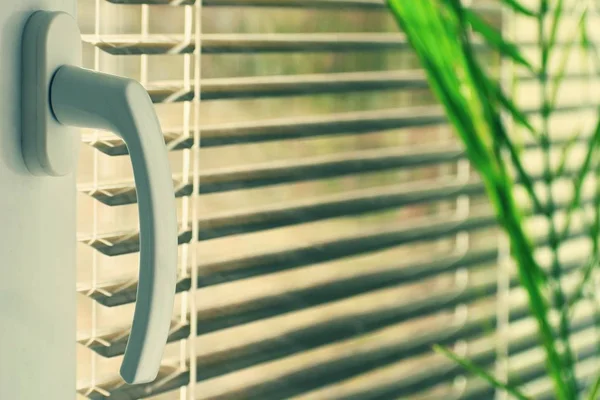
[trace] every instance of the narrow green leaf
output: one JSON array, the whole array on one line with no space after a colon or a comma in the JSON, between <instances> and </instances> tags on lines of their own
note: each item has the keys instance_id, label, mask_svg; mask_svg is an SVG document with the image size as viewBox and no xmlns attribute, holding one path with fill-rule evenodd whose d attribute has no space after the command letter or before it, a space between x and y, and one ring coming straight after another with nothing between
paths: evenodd
<instances>
[{"instance_id":1,"label":"narrow green leaf","mask_svg":"<svg viewBox=\"0 0 600 400\"><path fill-rule=\"evenodd\" d=\"M496 113L494 120L489 122L497 127L495 136L501 143L504 147L508 149L511 160L516 170L518 177L533 203L535 211L541 212L543 208L540 200L535 191L533 181L523 166L521 158L517 147L513 142L507 133L500 116ZM483 85L489 86L490 90L496 97L496 99L490 99L490 101L498 100L502 104L507 107L514 107L513 103L509 104L510 100L504 96L499 86L492 83L487 77L480 76ZM520 114L515 106L516 114ZM531 128L532 132L535 132L532 126ZM473 62L477 62L473 58ZM489 105L490 103L485 103Z\"/></svg>"},{"instance_id":2,"label":"narrow green leaf","mask_svg":"<svg viewBox=\"0 0 600 400\"><path fill-rule=\"evenodd\" d=\"M574 307L578 302L584 298L585 287L589 284L592 274L594 270L598 265L599 260L596 255L588 261L583 269L583 274L581 280L578 284L574 293L569 301L569 307Z\"/></svg>"},{"instance_id":3,"label":"narrow green leaf","mask_svg":"<svg viewBox=\"0 0 600 400\"><path fill-rule=\"evenodd\" d=\"M475 13L469 10L464 10L465 16L470 25L473 30L481 35L489 44L498 49L503 56L511 58L516 62L526 67L531 72L535 73L534 69L530 62L522 55L519 49L516 45L505 40L500 32L489 24Z\"/></svg>"},{"instance_id":4,"label":"narrow green leaf","mask_svg":"<svg viewBox=\"0 0 600 400\"><path fill-rule=\"evenodd\" d=\"M533 249L523 229L523 223L519 208L516 204L512 193L513 185L505 172L501 170L499 175L484 176L487 178L488 195L494 205L499 221L509 235L512 254L516 258L521 283L528 293L530 308L538 324L540 339L546 352L546 367L555 387L557 398L567 400L572 399L572 392L570 383L565 380L563 362L554 341L554 333L548 319L549 308L542 292L544 282L540 267L533 256ZM470 46L462 46L463 52L469 66L469 71L476 86L476 90L480 95L488 126L495 138L499 137L503 140L510 142L507 134L503 127L501 118L493 108L494 98L485 97L494 92L489 89L489 78L485 78L485 72L479 66ZM459 0L450 0L449 4L456 13L459 20L467 13ZM463 30L458 38L464 42L469 40L468 32ZM503 163L501 158L497 157L496 161L502 169ZM518 156L510 157L518 160Z\"/></svg>"},{"instance_id":5,"label":"narrow green leaf","mask_svg":"<svg viewBox=\"0 0 600 400\"><path fill-rule=\"evenodd\" d=\"M581 46L584 48L588 48L592 46L593 44L594 43L590 41L589 38L586 27L587 26L583 25L581 27L581 35L580 33L581 41Z\"/></svg>"},{"instance_id":6,"label":"narrow green leaf","mask_svg":"<svg viewBox=\"0 0 600 400\"><path fill-rule=\"evenodd\" d=\"M600 390L600 373L595 380L593 385L587 397L588 400L597 400L599 396Z\"/></svg>"},{"instance_id":7,"label":"narrow green leaf","mask_svg":"<svg viewBox=\"0 0 600 400\"><path fill-rule=\"evenodd\" d=\"M570 340L570 326L568 301L563 288L561 264L559 258L559 248L561 240L557 232L554 220L555 204L552 187L555 176L552 175L550 138L550 119L553 109L552 99L549 84L548 70L550 63L550 59L553 53L560 24L562 19L564 0L553 1L554 11L552 16L549 37L545 31L545 16L548 10L549 2L546 0L542 0L540 7L540 13L538 17L538 37L541 50L541 63L539 79L541 85L542 105L542 127L541 132L544 161L544 174L548 197L548 208L547 219L550 225L550 238L552 254L551 274L553 283L552 292L554 306L559 312L560 317L558 329L558 333L563 349L561 360L563 364L563 375L567 390L567 399L575 399L577 395L576 366L575 357Z\"/></svg>"},{"instance_id":8,"label":"narrow green leaf","mask_svg":"<svg viewBox=\"0 0 600 400\"><path fill-rule=\"evenodd\" d=\"M493 140L499 140L501 145L508 148L511 159L517 171L518 176L530 197L534 205L535 211L541 211L542 207L541 203L534 189L533 182L523 166L520 159L518 150L508 135L501 118L499 110L493 108L497 101L509 107L513 107L516 115L520 114L510 100L503 95L500 86L492 82L490 78L486 76L484 70L478 62L476 58L475 53L469 41L469 36L465 29L459 38L464 42L463 52L471 73L476 90L480 95L479 100L489 127L493 130ZM460 19L466 20L470 12L465 9L459 1L453 0L450 3ZM535 272L541 279L544 275L539 270ZM499 156L497 157L500 165L503 163ZM524 122L528 124L525 117ZM533 127L529 124L533 132Z\"/></svg>"},{"instance_id":9,"label":"narrow green leaf","mask_svg":"<svg viewBox=\"0 0 600 400\"><path fill-rule=\"evenodd\" d=\"M512 9L516 12L530 17L536 17L537 15L534 11L530 10L521 4L516 0L502 0L503 3Z\"/></svg>"},{"instance_id":10,"label":"narrow green leaf","mask_svg":"<svg viewBox=\"0 0 600 400\"><path fill-rule=\"evenodd\" d=\"M446 65L453 59L452 53L440 58L440 47L444 49L453 47L451 41L443 39L451 38L455 35L446 36L440 40L438 36L428 30L429 35L420 35L420 26L425 24L418 20L420 10L427 17L428 21L427 25L440 30L449 28L435 9L425 9L426 5L431 5L430 1L418 2L411 2L389 1L389 5L398 22L404 30L410 42L420 59L427 74L427 78L434 92L445 109L450 121L465 144L469 159L477 166L483 165L485 157L486 149L481 137L477 135L472 116L468 114L469 108L465 103L463 96L457 96L461 88L453 65ZM435 39L435 42L423 43L428 38ZM440 42L450 42L443 46L438 46ZM430 51L433 47L435 51Z\"/></svg>"},{"instance_id":11,"label":"narrow green leaf","mask_svg":"<svg viewBox=\"0 0 600 400\"><path fill-rule=\"evenodd\" d=\"M593 221L588 232L588 235L592 244L592 256L598 258L600 261L600 162L596 159L595 174L595 179L596 187L594 199L594 216Z\"/></svg>"},{"instance_id":12,"label":"narrow green leaf","mask_svg":"<svg viewBox=\"0 0 600 400\"><path fill-rule=\"evenodd\" d=\"M561 150L561 154L558 166L554 175L557 177L559 177L563 175L566 169L568 159L572 149L575 144L579 142L582 134L582 131L579 127L569 138Z\"/></svg>"},{"instance_id":13,"label":"narrow green leaf","mask_svg":"<svg viewBox=\"0 0 600 400\"><path fill-rule=\"evenodd\" d=\"M588 4L586 3L583 8L577 22L577 28L572 31L571 36L567 39L567 43L562 52L558 68L552 80L553 85L550 96L549 105L550 109L554 109L557 102L559 90L564 80L566 70L578 33L582 32L582 29L586 24L588 12ZM582 41L586 40L582 36Z\"/></svg>"},{"instance_id":14,"label":"narrow green leaf","mask_svg":"<svg viewBox=\"0 0 600 400\"><path fill-rule=\"evenodd\" d=\"M488 382L492 386L497 389L502 390L520 400L531 400L531 398L520 392L517 388L506 383L501 382L490 374L487 371L471 362L470 360L460 357L453 352L446 348L438 345L433 346L434 351L447 357L461 366L468 371L479 376Z\"/></svg>"},{"instance_id":15,"label":"narrow green leaf","mask_svg":"<svg viewBox=\"0 0 600 400\"><path fill-rule=\"evenodd\" d=\"M520 110L518 108L511 99L507 97L501 89L499 85L495 85L495 94L497 98L502 105L510 114L516 123L526 128L534 137L538 137L539 135L533 126L529 121L528 117Z\"/></svg>"},{"instance_id":16,"label":"narrow green leaf","mask_svg":"<svg viewBox=\"0 0 600 400\"><path fill-rule=\"evenodd\" d=\"M514 197L515 183L510 173L510 166L503 158L501 148L511 148L501 117L503 109L502 101L494 91L489 74L477 61L476 53L470 42L470 32L473 27L467 20L465 10L459 0L422 0L416 1L388 0L389 5L415 51L427 75L435 94L441 102L456 132L466 146L469 157L481 176L498 220L510 240L511 252L517 263L520 281L528 295L529 307L537 322L540 342L546 354L546 370L555 388L556 399L571 400L571 393L564 376L563 364L555 342L555 334L549 320L549 306L545 294L546 285L539 265L534 256L533 248L526 232L521 208ZM493 38L498 39L498 31L484 31ZM530 177L523 168L525 180ZM504 46L504 41L498 41L498 46Z\"/></svg>"},{"instance_id":17,"label":"narrow green leaf","mask_svg":"<svg viewBox=\"0 0 600 400\"><path fill-rule=\"evenodd\" d=\"M548 318L549 312L549 307L542 291L544 287L538 277L539 266L534 258L532 248L523 229L523 222L519 213L515 211L516 207L510 190L500 188L495 191L488 192L490 198L499 197L491 203L499 203L494 209L501 214L500 222L507 233L510 240L511 252L517 264L520 281L528 296L530 310L538 325L539 339L544 348L546 355L546 369L554 385L557 399L571 400L570 390L563 377L563 370L562 361L557 349L554 337L554 333Z\"/></svg>"},{"instance_id":18,"label":"narrow green leaf","mask_svg":"<svg viewBox=\"0 0 600 400\"><path fill-rule=\"evenodd\" d=\"M561 21L562 21L562 16L564 9L564 0L558 0L554 8L550 32L550 36L548 41L546 44L546 51L551 52L554 47L556 43L556 39Z\"/></svg>"},{"instance_id":19,"label":"narrow green leaf","mask_svg":"<svg viewBox=\"0 0 600 400\"><path fill-rule=\"evenodd\" d=\"M567 213L566 222L562 232L559 236L559 241L562 241L568 234L574 211L579 207L583 188L583 184L586 177L591 170L593 158L598 151L600 144L600 108L598 108L598 116L594 132L590 140L587 151L582 164L573 183L574 191L573 197L567 208Z\"/></svg>"}]
</instances>

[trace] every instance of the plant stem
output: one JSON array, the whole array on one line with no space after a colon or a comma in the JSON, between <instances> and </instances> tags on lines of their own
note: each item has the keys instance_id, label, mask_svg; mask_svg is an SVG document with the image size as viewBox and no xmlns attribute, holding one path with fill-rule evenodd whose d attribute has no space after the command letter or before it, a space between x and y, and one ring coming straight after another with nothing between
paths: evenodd
<instances>
[{"instance_id":1,"label":"plant stem","mask_svg":"<svg viewBox=\"0 0 600 400\"><path fill-rule=\"evenodd\" d=\"M552 281L550 283L554 305L558 310L560 315L559 328L559 337L563 347L563 353L561 358L563 363L563 372L569 392L570 399L576 400L577 386L575 375L575 362L569 338L570 334L569 309L561 282L562 274L559 256L559 240L554 220L554 216L556 208L552 188L554 179L552 173L549 122L551 111L550 107L551 95L548 83L548 63L550 51L551 41L545 34L544 24L548 11L548 0L541 0L538 17L538 44L541 51L541 63L539 76L542 105L542 126L540 134L544 163L544 180L547 192L547 204L545 212L549 227L550 244L552 253L551 268ZM559 21L553 21L555 25Z\"/></svg>"}]
</instances>

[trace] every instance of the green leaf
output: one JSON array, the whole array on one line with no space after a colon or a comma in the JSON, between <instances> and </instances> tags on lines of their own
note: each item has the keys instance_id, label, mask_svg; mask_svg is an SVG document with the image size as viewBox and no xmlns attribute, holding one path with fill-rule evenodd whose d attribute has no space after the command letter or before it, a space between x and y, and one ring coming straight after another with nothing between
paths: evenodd
<instances>
[{"instance_id":1,"label":"green leaf","mask_svg":"<svg viewBox=\"0 0 600 400\"><path fill-rule=\"evenodd\" d=\"M433 345L433 350L445 356L460 365L468 371L479 376L488 382L492 386L497 389L502 390L520 400L531 400L531 398L523 394L515 387L505 383L501 382L482 368L476 365L469 360L460 357L453 352L446 348L438 345Z\"/></svg>"},{"instance_id":2,"label":"green leaf","mask_svg":"<svg viewBox=\"0 0 600 400\"><path fill-rule=\"evenodd\" d=\"M599 374L594 383L587 397L588 400L597 400L600 392L600 374Z\"/></svg>"},{"instance_id":3,"label":"green leaf","mask_svg":"<svg viewBox=\"0 0 600 400\"><path fill-rule=\"evenodd\" d=\"M494 108L497 101L509 108L512 108L517 117L522 116L523 123L530 126L532 131L534 130L525 117L517 109L507 97L503 95L500 86L492 82L490 78L486 76L483 69L476 59L473 49L470 45L468 33L464 32L460 38L463 42L464 55L470 72L473 77L473 82L477 91L480 95L481 106L484 111L484 115L487 120L488 125L493 131L493 140L498 142L502 147L506 147L509 151L511 159L517 171L518 176L534 204L536 211L540 211L542 207L541 203L536 195L531 177L527 173L521 162L517 148L509 137L502 121L499 110ZM460 2L453 0L451 3L458 16L459 20L466 19L468 15L468 11L462 6ZM536 271L536 273L540 278L544 275ZM500 164L502 164L500 157L497 157Z\"/></svg>"},{"instance_id":4,"label":"green leaf","mask_svg":"<svg viewBox=\"0 0 600 400\"><path fill-rule=\"evenodd\" d=\"M586 27L584 24L582 27L581 25L581 33L580 31L581 42L580 42L582 47L584 48L588 48L592 46L593 44L594 43L590 41L589 38Z\"/></svg>"},{"instance_id":5,"label":"green leaf","mask_svg":"<svg viewBox=\"0 0 600 400\"><path fill-rule=\"evenodd\" d=\"M550 32L550 37L548 41L545 45L547 51L551 51L554 47L556 43L556 39L560 23L563 20L561 19L564 9L564 0L559 0L554 8Z\"/></svg>"},{"instance_id":6,"label":"green leaf","mask_svg":"<svg viewBox=\"0 0 600 400\"><path fill-rule=\"evenodd\" d=\"M530 311L537 321L540 342L546 354L546 369L555 389L555 398L562 400L572 400L571 391L565 379L563 363L555 341L555 334L549 320L549 304L545 296L547 287L540 267L534 256L533 247L525 229L522 210L514 195L516 184L510 173L511 163L503 157L503 149L514 148L502 123L503 100L494 91L490 74L477 61L476 52L470 42L472 25L466 18L466 12L459 0L422 0L416 1L388 0L388 4L418 57L435 94L443 105L453 127L467 149L467 154L481 177L498 221L510 239L510 248L517 265L521 284L527 293ZM495 30L485 30L490 27L484 23L479 27L506 52L512 49L519 55L515 45L507 45ZM511 157L519 161L516 150ZM482 20L473 17L475 25ZM531 178L523 168L522 175Z\"/></svg>"},{"instance_id":7,"label":"green leaf","mask_svg":"<svg viewBox=\"0 0 600 400\"><path fill-rule=\"evenodd\" d=\"M511 99L507 97L501 89L497 84L495 87L495 93L497 98L502 105L510 114L516 123L524 127L535 137L539 136L535 129L529 121L526 115L520 110L518 108Z\"/></svg>"},{"instance_id":8,"label":"green leaf","mask_svg":"<svg viewBox=\"0 0 600 400\"><path fill-rule=\"evenodd\" d=\"M594 132L590 140L587 151L582 164L573 183L574 191L573 197L567 208L567 213L566 222L562 232L559 237L559 241L564 240L568 234L574 211L578 208L580 204L584 181L586 177L591 170L593 158L597 152L600 146L600 108L598 108L598 116Z\"/></svg>"},{"instance_id":9,"label":"green leaf","mask_svg":"<svg viewBox=\"0 0 600 400\"><path fill-rule=\"evenodd\" d=\"M497 115L492 123L497 126L495 138L496 137L504 147L508 149L511 160L517 172L517 175L524 187L533 203L535 211L542 211L542 205L535 191L533 181L525 169L522 163L517 146L513 142L507 133L501 118ZM500 87L494 84L487 78L481 76L481 85L487 85L489 89L500 103L510 110L514 108L513 117L523 115L522 124L530 127L531 131L535 134L535 130L529 123L526 118L502 92Z\"/></svg>"},{"instance_id":10,"label":"green leaf","mask_svg":"<svg viewBox=\"0 0 600 400\"><path fill-rule=\"evenodd\" d=\"M516 12L530 17L536 17L537 15L534 11L530 10L521 4L516 0L502 0L503 3L512 9Z\"/></svg>"},{"instance_id":11,"label":"green leaf","mask_svg":"<svg viewBox=\"0 0 600 400\"><path fill-rule=\"evenodd\" d=\"M574 293L569 301L569 305L572 309L584 296L585 289L591 278L594 268L598 266L599 260L597 256L594 256L588 261L583 269L583 273L581 281L578 284Z\"/></svg>"},{"instance_id":12,"label":"green leaf","mask_svg":"<svg viewBox=\"0 0 600 400\"><path fill-rule=\"evenodd\" d=\"M498 216L499 221L509 235L513 255L516 259L521 283L528 293L530 308L538 323L540 339L546 352L547 359L546 366L555 386L558 399L572 399L572 392L570 384L564 379L567 375L564 370L562 358L559 354L554 341L554 333L548 319L549 308L542 292L544 282L540 267L535 260L532 247L523 228L523 223L521 215L512 194L513 185L504 170L502 157L496 156L496 161L499 165L499 174L488 176L488 194ZM487 127L491 130L494 138L499 138L506 143L510 143L509 137L503 127L500 115L493 109L494 99L489 98L490 91L489 77L485 78L485 71L478 66L472 47L463 45L462 49L469 68L470 75L474 84L486 116ZM456 13L459 21L467 14L459 0L450 0L449 5ZM468 43L469 34L463 30L458 39ZM511 158L517 167L521 164L517 154L512 153ZM537 199L534 194L531 199ZM524 170L522 175L527 176Z\"/></svg>"},{"instance_id":13,"label":"green leaf","mask_svg":"<svg viewBox=\"0 0 600 400\"><path fill-rule=\"evenodd\" d=\"M473 30L481 35L489 44L498 49L503 56L508 57L527 68L531 72L535 73L533 66L530 63L521 53L519 49L516 45L505 40L500 32L489 24L475 13L469 10L464 10L465 16L470 25Z\"/></svg>"},{"instance_id":14,"label":"green leaf","mask_svg":"<svg viewBox=\"0 0 600 400\"><path fill-rule=\"evenodd\" d=\"M595 257L600 259L600 163L596 160L595 175L596 187L594 199L594 216L593 221L588 232L588 235L592 244L592 255Z\"/></svg>"},{"instance_id":15,"label":"green leaf","mask_svg":"<svg viewBox=\"0 0 600 400\"><path fill-rule=\"evenodd\" d=\"M585 25L587 20L588 4L586 3L583 8L577 22L577 29L573 30L562 52L558 69L552 80L553 85L550 96L549 105L550 109L554 109L557 102L559 90L564 80L567 65L578 33L580 33L582 37L581 41L585 41L582 29Z\"/></svg>"},{"instance_id":16,"label":"green leaf","mask_svg":"<svg viewBox=\"0 0 600 400\"><path fill-rule=\"evenodd\" d=\"M571 151L574 145L579 142L582 134L582 129L577 129L569 138L563 147L561 153L561 155L558 166L554 175L557 177L559 177L563 175L566 169L567 161L569 157Z\"/></svg>"},{"instance_id":17,"label":"green leaf","mask_svg":"<svg viewBox=\"0 0 600 400\"><path fill-rule=\"evenodd\" d=\"M451 39L455 36L448 19L444 19L434 7L432 1L414 2L404 2L392 0L388 4L399 23L407 35L410 42L421 60L431 87L445 109L450 121L465 144L470 159L475 165L483 166L484 162L486 149L483 140L477 133L472 116L469 112L469 107L463 96L455 96L461 92L461 84L457 78L456 69L461 60L454 56L457 50L457 43ZM428 26L428 35L421 35L422 26ZM437 32L447 32L440 36Z\"/></svg>"}]
</instances>

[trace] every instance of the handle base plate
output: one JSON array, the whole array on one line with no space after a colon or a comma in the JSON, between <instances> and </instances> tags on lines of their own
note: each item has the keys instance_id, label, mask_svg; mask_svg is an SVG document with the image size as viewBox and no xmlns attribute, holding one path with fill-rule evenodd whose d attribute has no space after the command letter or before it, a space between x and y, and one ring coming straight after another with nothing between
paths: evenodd
<instances>
[{"instance_id":1,"label":"handle base plate","mask_svg":"<svg viewBox=\"0 0 600 400\"><path fill-rule=\"evenodd\" d=\"M27 21L23 36L22 67L22 153L27 168L33 175L44 176L63 176L73 171L77 160L79 145L78 129L60 124L53 115L50 102L50 84L54 74L61 65L81 65L81 46L80 33L76 22L69 14L61 12L36 11Z\"/></svg>"}]
</instances>

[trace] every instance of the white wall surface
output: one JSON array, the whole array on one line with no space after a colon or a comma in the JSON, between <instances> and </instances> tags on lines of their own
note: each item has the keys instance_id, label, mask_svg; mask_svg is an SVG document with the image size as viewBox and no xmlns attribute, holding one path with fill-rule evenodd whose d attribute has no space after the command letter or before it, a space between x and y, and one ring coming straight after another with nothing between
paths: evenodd
<instances>
[{"instance_id":1,"label":"white wall surface","mask_svg":"<svg viewBox=\"0 0 600 400\"><path fill-rule=\"evenodd\" d=\"M0 5L0 399L27 400L31 399L62 400L75 398L75 182L74 174L64 177L34 177L28 173L21 157L20 144L20 107L21 34L28 16L35 10L60 10L75 14L75 0L1 0Z\"/></svg>"}]
</instances>

